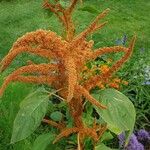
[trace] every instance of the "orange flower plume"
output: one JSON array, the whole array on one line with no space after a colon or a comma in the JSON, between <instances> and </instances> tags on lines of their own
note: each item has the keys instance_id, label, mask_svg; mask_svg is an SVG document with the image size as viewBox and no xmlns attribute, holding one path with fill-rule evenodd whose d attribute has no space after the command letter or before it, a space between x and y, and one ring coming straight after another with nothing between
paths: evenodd
<instances>
[{"instance_id":1,"label":"orange flower plume","mask_svg":"<svg viewBox=\"0 0 150 150\"><path fill-rule=\"evenodd\" d=\"M78 0L71 0L70 4L66 9L56 0L56 4L52 4L45 0L43 7L46 9L48 9L55 14L62 23L65 29L66 33L65 38L60 37L55 33L51 31L45 30L39 30L25 34L25 35L17 40L13 45L7 56L4 57L0 64L0 71L2 72L9 66L16 56L22 53L31 53L45 58L52 61L49 63L40 64L36 64L29 62L27 66L24 66L16 70L9 75L5 80L3 84L0 89L0 95L2 95L8 84L15 81L50 85L56 89L63 89L58 92L59 96L66 100L72 117L74 121L74 127L62 129L60 125L51 121L45 120L43 121L54 126L60 129L61 133L57 137L54 143L61 139L61 138L66 137L73 133L76 133L82 137L80 143L82 143L82 140L87 136L91 137L96 143L107 128L106 126L100 125L94 125L92 129L84 125L82 118L83 109L84 105L83 104L85 100L89 101L91 104L95 105L101 109L107 109L107 106L105 106L99 102L90 95L90 90L96 86L103 87L103 84L109 83L112 78L113 74L121 68L121 67L128 59L131 56L135 42L135 36L131 41L129 47L116 46L112 47L106 47L93 50L94 41L87 41L87 36L104 27L107 22L99 23L108 13L109 9L104 10L101 14L97 16L93 22L82 32L75 36L75 27L72 18L72 14ZM86 63L91 60L95 60L96 58L109 53L115 53L121 52L125 52L122 58L116 62L110 67L104 66L99 68L101 74L96 74L91 76L85 80L81 77L82 72L84 72ZM111 86L117 86L118 80L114 80Z\"/></svg>"}]
</instances>

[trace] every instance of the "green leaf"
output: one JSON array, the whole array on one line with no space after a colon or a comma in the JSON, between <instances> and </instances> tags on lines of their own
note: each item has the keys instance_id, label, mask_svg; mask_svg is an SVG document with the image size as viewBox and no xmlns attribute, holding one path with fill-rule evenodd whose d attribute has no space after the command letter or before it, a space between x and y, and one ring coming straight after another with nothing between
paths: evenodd
<instances>
[{"instance_id":1,"label":"green leaf","mask_svg":"<svg viewBox=\"0 0 150 150\"><path fill-rule=\"evenodd\" d=\"M86 125L90 125L89 126L93 124L94 118L90 115L87 113L83 113L83 121Z\"/></svg>"},{"instance_id":2,"label":"green leaf","mask_svg":"<svg viewBox=\"0 0 150 150\"><path fill-rule=\"evenodd\" d=\"M50 133L45 133L47 134L43 134L37 137L33 145L33 146L32 150L45 150L49 144L50 145L52 146L51 149L53 146L57 146L56 145L52 143L54 141L55 137L55 135Z\"/></svg>"},{"instance_id":3,"label":"green leaf","mask_svg":"<svg viewBox=\"0 0 150 150\"><path fill-rule=\"evenodd\" d=\"M62 117L62 113L58 111L56 111L52 113L51 114L50 116L52 120L57 121L61 121L63 116Z\"/></svg>"},{"instance_id":4,"label":"green leaf","mask_svg":"<svg viewBox=\"0 0 150 150\"><path fill-rule=\"evenodd\" d=\"M40 124L42 119L45 115L47 109L49 97L49 95L40 88L34 92L28 95L22 102L20 106L20 109L14 121L13 131L12 135L11 142L12 143L25 139L27 137L36 130L36 129Z\"/></svg>"},{"instance_id":5,"label":"green leaf","mask_svg":"<svg viewBox=\"0 0 150 150\"><path fill-rule=\"evenodd\" d=\"M101 142L104 141L110 140L114 138L112 134L110 132L106 132L102 135L101 140Z\"/></svg>"},{"instance_id":6,"label":"green leaf","mask_svg":"<svg viewBox=\"0 0 150 150\"><path fill-rule=\"evenodd\" d=\"M86 11L93 14L98 14L100 12L93 6L85 6L81 8L79 8L79 10L84 11Z\"/></svg>"},{"instance_id":7,"label":"green leaf","mask_svg":"<svg viewBox=\"0 0 150 150\"><path fill-rule=\"evenodd\" d=\"M108 107L106 110L102 110L96 107L94 108L98 111L97 112L103 119L108 125L108 129L115 133L115 134L119 134L123 132L124 131L126 131L127 135L126 136L126 143L127 143L129 139L131 134L132 134L135 122L136 112L135 114L135 109L132 103L125 95L118 91L114 89L107 89L99 91L99 93L95 93L93 96L98 100Z\"/></svg>"},{"instance_id":8,"label":"green leaf","mask_svg":"<svg viewBox=\"0 0 150 150\"><path fill-rule=\"evenodd\" d=\"M96 149L94 150L113 150L102 143L94 148Z\"/></svg>"}]
</instances>

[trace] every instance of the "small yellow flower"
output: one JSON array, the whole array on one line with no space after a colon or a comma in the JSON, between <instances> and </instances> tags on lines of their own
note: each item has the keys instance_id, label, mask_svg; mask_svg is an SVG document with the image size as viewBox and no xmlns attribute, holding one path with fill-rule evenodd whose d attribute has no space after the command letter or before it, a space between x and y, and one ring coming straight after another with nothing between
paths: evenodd
<instances>
[{"instance_id":1,"label":"small yellow flower","mask_svg":"<svg viewBox=\"0 0 150 150\"><path fill-rule=\"evenodd\" d=\"M113 83L113 82L109 84L109 87L117 89L119 89L119 85L117 83Z\"/></svg>"},{"instance_id":2,"label":"small yellow flower","mask_svg":"<svg viewBox=\"0 0 150 150\"><path fill-rule=\"evenodd\" d=\"M122 82L120 81L122 80L118 78L114 78L113 81L113 82L118 83Z\"/></svg>"},{"instance_id":3,"label":"small yellow flower","mask_svg":"<svg viewBox=\"0 0 150 150\"><path fill-rule=\"evenodd\" d=\"M123 79L122 84L126 85L130 84L126 81L124 80Z\"/></svg>"},{"instance_id":4,"label":"small yellow flower","mask_svg":"<svg viewBox=\"0 0 150 150\"><path fill-rule=\"evenodd\" d=\"M110 58L109 58L106 60L108 64L112 63L114 61Z\"/></svg>"},{"instance_id":5,"label":"small yellow flower","mask_svg":"<svg viewBox=\"0 0 150 150\"><path fill-rule=\"evenodd\" d=\"M100 67L100 71L103 73L105 73L109 71L109 69L108 65L103 65Z\"/></svg>"},{"instance_id":6,"label":"small yellow flower","mask_svg":"<svg viewBox=\"0 0 150 150\"><path fill-rule=\"evenodd\" d=\"M101 83L103 82L99 82L97 85L100 89L104 89L105 88L104 84Z\"/></svg>"}]
</instances>

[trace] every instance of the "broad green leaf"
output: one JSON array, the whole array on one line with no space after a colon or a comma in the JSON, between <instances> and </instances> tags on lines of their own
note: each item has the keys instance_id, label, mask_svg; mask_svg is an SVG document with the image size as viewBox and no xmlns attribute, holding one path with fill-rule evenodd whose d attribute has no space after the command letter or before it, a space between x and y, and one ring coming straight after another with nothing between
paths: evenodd
<instances>
[{"instance_id":1,"label":"broad green leaf","mask_svg":"<svg viewBox=\"0 0 150 150\"><path fill-rule=\"evenodd\" d=\"M61 121L63 116L62 117L62 113L58 111L56 111L52 113L51 114L50 116L52 120L57 121Z\"/></svg>"},{"instance_id":2,"label":"broad green leaf","mask_svg":"<svg viewBox=\"0 0 150 150\"><path fill-rule=\"evenodd\" d=\"M90 115L87 113L83 113L83 121L85 124L89 126L93 124L94 118Z\"/></svg>"},{"instance_id":3,"label":"broad green leaf","mask_svg":"<svg viewBox=\"0 0 150 150\"><path fill-rule=\"evenodd\" d=\"M36 130L36 129L40 124L42 119L45 115L47 109L49 97L49 95L40 88L34 92L28 95L22 102L20 106L20 109L14 121L13 131L12 135L11 142L12 143L25 139L27 137Z\"/></svg>"},{"instance_id":4,"label":"broad green leaf","mask_svg":"<svg viewBox=\"0 0 150 150\"><path fill-rule=\"evenodd\" d=\"M93 6L85 6L81 8L79 8L79 10L84 11L86 11L93 14L98 14L100 12Z\"/></svg>"},{"instance_id":5,"label":"broad green leaf","mask_svg":"<svg viewBox=\"0 0 150 150\"><path fill-rule=\"evenodd\" d=\"M113 150L102 143L94 148L96 149L94 150Z\"/></svg>"},{"instance_id":6,"label":"broad green leaf","mask_svg":"<svg viewBox=\"0 0 150 150\"><path fill-rule=\"evenodd\" d=\"M52 147L55 148L56 146L56 145L52 143L54 141L55 137L55 135L51 133L47 133L43 134L37 137L33 145L33 146L32 150L45 150L48 146L48 145L52 146L51 149Z\"/></svg>"},{"instance_id":7,"label":"broad green leaf","mask_svg":"<svg viewBox=\"0 0 150 150\"><path fill-rule=\"evenodd\" d=\"M114 138L112 134L110 132L106 132L102 135L101 140L101 142L104 141L110 140Z\"/></svg>"},{"instance_id":8,"label":"broad green leaf","mask_svg":"<svg viewBox=\"0 0 150 150\"><path fill-rule=\"evenodd\" d=\"M136 115L135 110L135 109L132 103L125 95L118 91L114 89L106 89L105 90L99 91L99 93L92 94L96 99L100 101L105 105L107 106L107 108L106 110L102 110L96 107L94 108L96 109L98 113L108 125L109 130L117 134L123 133L121 132L126 131L127 135L126 136L126 142L128 142L129 138L133 131L135 120Z\"/></svg>"}]
</instances>

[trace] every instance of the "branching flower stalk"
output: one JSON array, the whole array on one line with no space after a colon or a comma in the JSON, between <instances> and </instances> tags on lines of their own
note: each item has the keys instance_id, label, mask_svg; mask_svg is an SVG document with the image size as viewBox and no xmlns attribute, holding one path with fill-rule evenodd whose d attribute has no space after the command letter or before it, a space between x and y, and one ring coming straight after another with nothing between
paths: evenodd
<instances>
[{"instance_id":1,"label":"branching flower stalk","mask_svg":"<svg viewBox=\"0 0 150 150\"><path fill-rule=\"evenodd\" d=\"M125 47L119 46L99 48L94 50L93 47L94 41L87 41L87 37L91 34L100 29L107 24L107 22L99 23L99 21L107 15L109 11L109 9L104 10L101 14L98 15L95 19L84 31L77 35L75 35L75 26L72 19L72 14L78 0L71 0L69 7L65 8L56 0L56 4L52 4L45 0L43 7L49 10L55 14L62 23L65 29L66 33L65 38L60 37L55 33L51 31L41 29L33 32L28 33L23 36L16 41L7 55L3 59L0 64L0 71L3 72L11 63L15 58L18 55L25 52L30 53L43 57L57 63L52 63L34 64L33 62L29 62L27 66L24 66L17 69L9 75L8 75L0 89L0 94L1 96L9 83L17 81L21 82L43 84L51 85L55 89L61 89L58 93L66 102L69 108L72 117L74 121L74 127L70 128L61 128L61 125L50 120L43 119L43 121L59 129L60 129L60 133L55 139L54 143L58 142L62 137L67 137L73 133L78 133L78 142L80 150L84 148L83 142L85 137L92 137L94 144L99 140L104 132L107 128L106 124L99 125L93 122L93 127L89 127L83 123L82 116L84 106L83 104L85 100L89 101L91 104L95 105L101 109L107 109L107 106L105 106L99 102L90 95L90 90L97 86L101 83L109 83L116 71L118 71L121 67L128 59L131 56L136 38L134 36L131 41L129 47ZM83 79L82 72L84 72L84 67L88 61L95 60L96 58L109 53L117 53L119 52L124 52L124 56L119 60L113 64L110 68L97 75L97 74L85 80Z\"/></svg>"}]
</instances>

